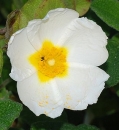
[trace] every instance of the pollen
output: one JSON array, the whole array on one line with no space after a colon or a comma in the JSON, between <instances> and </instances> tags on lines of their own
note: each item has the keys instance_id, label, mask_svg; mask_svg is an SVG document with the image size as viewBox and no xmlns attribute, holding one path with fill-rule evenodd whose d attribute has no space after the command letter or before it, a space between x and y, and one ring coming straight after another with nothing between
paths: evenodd
<instances>
[{"instance_id":1,"label":"pollen","mask_svg":"<svg viewBox=\"0 0 119 130\"><path fill-rule=\"evenodd\" d=\"M45 40L42 45L42 46L38 51L31 55L30 56L28 59L31 64L36 68L39 80L42 82L45 82L52 79L56 77L61 77L59 78L66 76L68 71L67 56L67 49L63 47L55 46L51 41Z\"/></svg>"}]
</instances>

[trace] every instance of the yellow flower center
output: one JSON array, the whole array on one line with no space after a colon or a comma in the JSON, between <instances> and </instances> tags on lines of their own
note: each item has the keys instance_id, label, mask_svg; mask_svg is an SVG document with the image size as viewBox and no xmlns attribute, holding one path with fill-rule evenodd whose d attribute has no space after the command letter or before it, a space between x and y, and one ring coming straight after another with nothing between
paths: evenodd
<instances>
[{"instance_id":1,"label":"yellow flower center","mask_svg":"<svg viewBox=\"0 0 119 130\"><path fill-rule=\"evenodd\" d=\"M55 46L49 41L45 41L42 46L40 50L31 55L30 54L29 60L32 65L37 69L39 79L41 80L39 81L45 82L53 78L58 77L63 77L67 75L67 71L68 67L66 60L67 55L67 51L66 48L62 47Z\"/></svg>"}]
</instances>

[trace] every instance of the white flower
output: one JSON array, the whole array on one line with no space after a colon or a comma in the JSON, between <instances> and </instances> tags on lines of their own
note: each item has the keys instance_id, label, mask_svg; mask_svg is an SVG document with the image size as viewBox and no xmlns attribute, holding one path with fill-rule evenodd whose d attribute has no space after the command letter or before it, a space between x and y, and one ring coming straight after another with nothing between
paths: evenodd
<instances>
[{"instance_id":1,"label":"white flower","mask_svg":"<svg viewBox=\"0 0 119 130\"><path fill-rule=\"evenodd\" d=\"M106 61L108 57L108 53L106 47L107 42L107 38L105 34L99 26L94 22L85 18L79 18L78 19L79 15L75 10L59 8L54 10L49 11L47 15L44 19L36 19L29 22L27 27L21 30L16 32L11 38L8 45L8 51L7 53L10 59L12 65L12 69L10 75L13 79L17 81L17 88L19 96L22 102L32 111L38 116L41 114L44 114L50 117L54 118L60 116L64 108L75 110L82 110L87 108L88 104L96 103L99 96L101 92L104 88L105 82L109 77L104 71L97 67L101 65Z\"/></svg>"}]
</instances>

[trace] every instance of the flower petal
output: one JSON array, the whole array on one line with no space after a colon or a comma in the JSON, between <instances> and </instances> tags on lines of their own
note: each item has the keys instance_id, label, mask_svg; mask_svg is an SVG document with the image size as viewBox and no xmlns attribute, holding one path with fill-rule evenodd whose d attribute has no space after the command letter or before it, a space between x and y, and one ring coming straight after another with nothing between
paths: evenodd
<instances>
[{"instance_id":1,"label":"flower petal","mask_svg":"<svg viewBox=\"0 0 119 130\"><path fill-rule=\"evenodd\" d=\"M9 57L11 62L12 68L10 75L11 77L12 78L17 81L20 81L26 78L31 75L36 71L33 67L29 62L28 59L29 55L30 55L35 52L37 51L33 48L33 47L29 42L26 35L26 29L21 29L23 30L18 31L14 34L12 36L8 44L8 47L7 54Z\"/></svg>"},{"instance_id":2,"label":"flower petal","mask_svg":"<svg viewBox=\"0 0 119 130\"><path fill-rule=\"evenodd\" d=\"M98 99L97 96L98 98L100 94L104 88L105 83L103 82L104 83L100 83L102 84L98 86L96 90L95 88L90 89L90 91L84 99L80 102L79 103L74 109L75 110L80 110L78 109L82 110L83 108L82 107L84 104L86 109L87 107L87 105L90 104L96 103ZM90 97L90 98L89 99L89 97ZM82 106L82 104L83 104L83 105Z\"/></svg>"},{"instance_id":3,"label":"flower petal","mask_svg":"<svg viewBox=\"0 0 119 130\"><path fill-rule=\"evenodd\" d=\"M97 101L97 97L98 99L100 93L104 88L104 83L109 77L105 72L97 67L92 66L88 65L79 64L75 63L70 63L69 66L70 66L69 69L68 76L64 78L60 79L61 78L57 78L56 81L59 87L61 93L62 93L64 101L64 107L69 109L76 110L81 110L86 109L86 108L88 105L89 104L95 103ZM101 85L102 83L103 85ZM79 105L80 104L82 105Z\"/></svg>"},{"instance_id":4,"label":"flower petal","mask_svg":"<svg viewBox=\"0 0 119 130\"><path fill-rule=\"evenodd\" d=\"M97 45L93 45L83 44L82 45L77 43L78 44L73 46L71 45L70 47L69 43L67 47L69 51L69 54L67 60L69 62L74 62L81 63L89 65L99 66L106 62L106 61L108 57L108 52L106 48L105 47L101 47Z\"/></svg>"},{"instance_id":5,"label":"flower petal","mask_svg":"<svg viewBox=\"0 0 119 130\"><path fill-rule=\"evenodd\" d=\"M60 116L64 108L63 109L63 105L62 96L61 96L59 91L57 85L54 80L50 81L51 82L42 83L39 81L38 76L37 74L33 74L33 75L24 80L17 83L17 88L19 96L22 102L32 111L38 116L41 114L44 114L50 117L54 118Z\"/></svg>"},{"instance_id":6,"label":"flower petal","mask_svg":"<svg viewBox=\"0 0 119 130\"><path fill-rule=\"evenodd\" d=\"M45 18L41 20L33 21L30 22L27 27L27 33L29 40L33 46L37 49L38 49L42 46L41 45L44 41L45 40L49 40L55 44L57 44L60 38L64 32L64 30L72 20L78 17L79 17L79 15L76 11L69 9L58 8L58 9L53 10L49 11Z\"/></svg>"},{"instance_id":7,"label":"flower petal","mask_svg":"<svg viewBox=\"0 0 119 130\"><path fill-rule=\"evenodd\" d=\"M105 34L100 27L96 23L92 21L87 19L88 18L78 18L74 20L73 21L69 26L68 25L66 32L65 30L64 34L59 42L63 44L67 49L68 47L69 53L68 62L76 62L86 64L95 65L93 66L98 66L102 64L106 61L108 57L108 53L106 47L105 47L107 43L107 38Z\"/></svg>"}]
</instances>

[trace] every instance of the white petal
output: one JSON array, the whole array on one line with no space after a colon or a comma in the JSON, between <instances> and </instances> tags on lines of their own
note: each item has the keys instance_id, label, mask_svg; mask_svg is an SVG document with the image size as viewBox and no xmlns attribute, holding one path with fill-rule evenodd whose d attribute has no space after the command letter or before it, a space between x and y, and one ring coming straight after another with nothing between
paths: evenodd
<instances>
[{"instance_id":1,"label":"white petal","mask_svg":"<svg viewBox=\"0 0 119 130\"><path fill-rule=\"evenodd\" d=\"M10 75L11 77L12 78L17 81L20 81L27 77L31 75L36 71L30 63L29 64L28 57L35 52L37 51L33 48L33 47L29 42L26 35L26 29L21 29L23 30L18 31L14 34L13 35L10 40L8 44L8 47L7 54L9 57L11 62L12 68Z\"/></svg>"},{"instance_id":2,"label":"white petal","mask_svg":"<svg viewBox=\"0 0 119 130\"><path fill-rule=\"evenodd\" d=\"M68 60L70 62L76 62L86 64L95 65L93 66L98 66L102 64L106 61L108 57L108 53L106 47L105 47L107 43L107 38L105 34L102 30L97 24L92 21L87 19L88 18L78 18L74 20L73 21L67 28L67 31L64 32L64 34L59 42L63 44L69 51L69 55Z\"/></svg>"},{"instance_id":3,"label":"white petal","mask_svg":"<svg viewBox=\"0 0 119 130\"><path fill-rule=\"evenodd\" d=\"M108 79L109 76L102 70L96 67L92 66L85 65L81 64L71 63L70 62L69 67L70 65L67 77L63 78L57 78L56 81L58 85L60 90L62 93L64 101L64 107L69 109L76 110L81 110L86 109L86 108L88 105L96 102L98 97L100 93L104 87L104 82ZM100 89L100 84L103 84L101 87ZM82 105L79 105L80 104Z\"/></svg>"},{"instance_id":4,"label":"white petal","mask_svg":"<svg viewBox=\"0 0 119 130\"><path fill-rule=\"evenodd\" d=\"M19 96L22 102L32 111L38 116L41 114L44 114L50 117L54 118L60 116L64 108L63 107L62 95L61 97L60 92L58 89L57 85L54 80L50 81L51 82L41 83L39 80L37 74L33 74L33 75L24 80L17 83L17 87Z\"/></svg>"},{"instance_id":5,"label":"white petal","mask_svg":"<svg viewBox=\"0 0 119 130\"><path fill-rule=\"evenodd\" d=\"M93 88L92 87L92 91L91 88L85 99L85 102L88 102L90 104L96 103L97 101L97 96L98 98L104 88L105 84L104 82L100 84L97 89Z\"/></svg>"},{"instance_id":6,"label":"white petal","mask_svg":"<svg viewBox=\"0 0 119 130\"><path fill-rule=\"evenodd\" d=\"M81 44L76 43L76 45L74 42L74 46L70 44L66 45L66 49L67 47L69 52L68 54L69 54L67 58L67 61L70 62L74 62L81 63L89 65L99 66L103 64L105 61L106 63L106 61L108 57L108 52L106 48L105 47L101 47L97 45Z\"/></svg>"},{"instance_id":7,"label":"white petal","mask_svg":"<svg viewBox=\"0 0 119 130\"><path fill-rule=\"evenodd\" d=\"M50 112L48 114L49 117L54 118L59 117L61 115L64 108L63 108L60 106L54 109Z\"/></svg>"},{"instance_id":8,"label":"white petal","mask_svg":"<svg viewBox=\"0 0 119 130\"><path fill-rule=\"evenodd\" d=\"M39 49L44 40L49 40L55 44L57 44L60 38L63 34L65 29L71 21L79 16L79 15L76 11L69 9L58 8L58 9L53 10L49 11L45 18L41 20L38 20L29 24L27 27L27 33L29 40L33 46L37 49Z\"/></svg>"},{"instance_id":9,"label":"white petal","mask_svg":"<svg viewBox=\"0 0 119 130\"><path fill-rule=\"evenodd\" d=\"M85 110L87 108L88 104L92 104L97 102L98 98L100 95L100 94L104 88L105 83L103 83L105 82L101 83L101 85L100 85L95 89L93 86L91 90L90 88L90 90L85 98L80 102L79 103L75 108L74 110L80 110L78 109L83 110L82 106L84 105L86 105L85 106ZM82 104L83 104L83 105L82 105Z\"/></svg>"}]
</instances>

